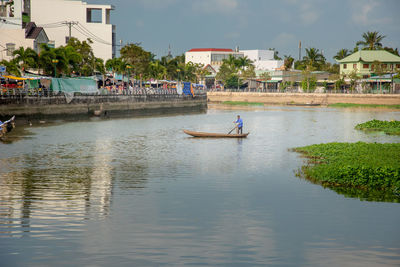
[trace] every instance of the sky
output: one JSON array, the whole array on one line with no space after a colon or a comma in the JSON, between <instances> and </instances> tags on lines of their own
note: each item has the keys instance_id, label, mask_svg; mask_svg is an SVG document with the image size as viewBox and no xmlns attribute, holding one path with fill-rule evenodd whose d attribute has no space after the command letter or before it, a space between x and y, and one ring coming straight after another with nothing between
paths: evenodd
<instances>
[{"instance_id":1,"label":"sky","mask_svg":"<svg viewBox=\"0 0 400 267\"><path fill-rule=\"evenodd\" d=\"M265 49L274 48L278 51L280 56L290 55L297 59L299 55L299 40L303 46L302 57L306 48L314 47L322 51L328 61L334 62L332 57L342 48L353 49L357 41L362 40L362 33L369 31L377 31L385 37L382 45L400 49L400 0L282 0L278 1L266 0L108 0L86 0L90 3L111 4L115 6L111 21L117 28L117 40L122 40L123 44L130 43L140 43L144 49L155 54L157 58L167 54L169 45L174 56L179 55L193 48L234 48L238 45L242 50L253 49Z\"/></svg>"}]
</instances>

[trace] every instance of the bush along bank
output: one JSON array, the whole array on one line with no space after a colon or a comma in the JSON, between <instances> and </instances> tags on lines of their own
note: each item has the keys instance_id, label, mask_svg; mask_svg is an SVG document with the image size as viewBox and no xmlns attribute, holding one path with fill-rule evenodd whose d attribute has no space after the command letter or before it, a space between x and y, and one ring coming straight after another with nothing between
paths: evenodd
<instances>
[{"instance_id":1,"label":"bush along bank","mask_svg":"<svg viewBox=\"0 0 400 267\"><path fill-rule=\"evenodd\" d=\"M394 121L396 120L388 121L372 120L361 124L359 124L354 128L358 130L371 131L382 131L390 135L400 135L400 121Z\"/></svg>"},{"instance_id":2,"label":"bush along bank","mask_svg":"<svg viewBox=\"0 0 400 267\"><path fill-rule=\"evenodd\" d=\"M400 143L390 144L368 143L359 142L355 143L336 143L320 144L292 149L295 151L304 154L308 160L307 165L303 166L298 174L313 182L332 189L339 193L353 197L357 196L365 200L383 201L400 202Z\"/></svg>"}]
</instances>

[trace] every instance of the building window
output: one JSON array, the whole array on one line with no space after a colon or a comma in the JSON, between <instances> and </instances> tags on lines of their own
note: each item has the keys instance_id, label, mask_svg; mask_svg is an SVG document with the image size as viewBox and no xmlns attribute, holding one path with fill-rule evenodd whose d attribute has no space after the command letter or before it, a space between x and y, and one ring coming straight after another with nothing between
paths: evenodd
<instances>
[{"instance_id":1,"label":"building window","mask_svg":"<svg viewBox=\"0 0 400 267\"><path fill-rule=\"evenodd\" d=\"M380 66L384 69L388 68L387 67L387 64L383 64Z\"/></svg>"},{"instance_id":2,"label":"building window","mask_svg":"<svg viewBox=\"0 0 400 267\"><path fill-rule=\"evenodd\" d=\"M369 67L369 64L363 64L363 68L366 69L370 68Z\"/></svg>"},{"instance_id":3,"label":"building window","mask_svg":"<svg viewBox=\"0 0 400 267\"><path fill-rule=\"evenodd\" d=\"M92 8L87 8L87 23L102 23L102 9Z\"/></svg>"},{"instance_id":4,"label":"building window","mask_svg":"<svg viewBox=\"0 0 400 267\"><path fill-rule=\"evenodd\" d=\"M15 51L15 45L16 47L15 43L7 43L6 46L7 54L6 52L7 56L13 56L13 52Z\"/></svg>"},{"instance_id":5,"label":"building window","mask_svg":"<svg viewBox=\"0 0 400 267\"><path fill-rule=\"evenodd\" d=\"M400 64L396 64L396 68L399 69L400 69Z\"/></svg>"},{"instance_id":6,"label":"building window","mask_svg":"<svg viewBox=\"0 0 400 267\"><path fill-rule=\"evenodd\" d=\"M353 64L353 69L357 69L357 64Z\"/></svg>"},{"instance_id":7,"label":"building window","mask_svg":"<svg viewBox=\"0 0 400 267\"><path fill-rule=\"evenodd\" d=\"M344 64L343 67L343 69L347 69L347 64Z\"/></svg>"}]
</instances>

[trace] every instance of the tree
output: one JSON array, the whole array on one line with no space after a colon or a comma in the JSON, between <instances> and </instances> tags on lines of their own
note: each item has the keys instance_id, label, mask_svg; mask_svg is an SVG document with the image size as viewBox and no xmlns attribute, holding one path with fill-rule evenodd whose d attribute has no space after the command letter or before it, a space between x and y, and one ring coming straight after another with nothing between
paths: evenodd
<instances>
[{"instance_id":1,"label":"tree","mask_svg":"<svg viewBox=\"0 0 400 267\"><path fill-rule=\"evenodd\" d=\"M333 58L337 60L340 60L350 55L350 53L348 49L342 49L340 50L339 50L335 56Z\"/></svg>"},{"instance_id":2,"label":"tree","mask_svg":"<svg viewBox=\"0 0 400 267\"><path fill-rule=\"evenodd\" d=\"M268 88L268 87L264 85L266 85L268 80L271 80L272 77L271 76L268 72L264 72L259 75L259 76L262 80L263 82L264 80L263 89L263 90Z\"/></svg>"},{"instance_id":3,"label":"tree","mask_svg":"<svg viewBox=\"0 0 400 267\"><path fill-rule=\"evenodd\" d=\"M23 49L25 48L21 47L20 48L14 51L13 53L15 61L19 66L23 73L24 74L27 69L37 67L38 54L32 49L30 48Z\"/></svg>"},{"instance_id":4,"label":"tree","mask_svg":"<svg viewBox=\"0 0 400 267\"><path fill-rule=\"evenodd\" d=\"M323 65L325 64L325 58L319 50L320 49L312 48L306 48L306 54L303 58L303 60L305 63L308 69L312 70L313 69L318 69Z\"/></svg>"},{"instance_id":5,"label":"tree","mask_svg":"<svg viewBox=\"0 0 400 267\"><path fill-rule=\"evenodd\" d=\"M248 80L248 88L249 90L250 81L256 76L255 71L255 66L251 64L241 72L241 75L240 75L243 80Z\"/></svg>"},{"instance_id":6,"label":"tree","mask_svg":"<svg viewBox=\"0 0 400 267\"><path fill-rule=\"evenodd\" d=\"M359 78L357 74L357 72L358 71L354 70L352 72L348 74L348 78L350 79L350 91L354 91L356 84Z\"/></svg>"},{"instance_id":7,"label":"tree","mask_svg":"<svg viewBox=\"0 0 400 267\"><path fill-rule=\"evenodd\" d=\"M109 71L113 71L111 72L116 73L120 74L124 73L126 64L123 62L121 58L111 58L113 59L109 59L106 61L105 68Z\"/></svg>"},{"instance_id":8,"label":"tree","mask_svg":"<svg viewBox=\"0 0 400 267\"><path fill-rule=\"evenodd\" d=\"M68 42L67 46L73 47L76 52L80 55L82 59L79 63L78 66L78 70L80 75L88 76L92 74L95 70L95 64L96 60L93 51L91 47L92 42L91 39L87 39L86 41L82 41L82 42L75 38L71 38Z\"/></svg>"},{"instance_id":9,"label":"tree","mask_svg":"<svg viewBox=\"0 0 400 267\"><path fill-rule=\"evenodd\" d=\"M364 46L364 49L371 50L376 50L381 48L382 47L382 43L380 42L386 37L382 35L380 35L378 31L370 32L368 30L368 32L362 34L363 41L362 39L355 44Z\"/></svg>"},{"instance_id":10,"label":"tree","mask_svg":"<svg viewBox=\"0 0 400 267\"><path fill-rule=\"evenodd\" d=\"M0 65L2 65L6 67L7 74L8 73L12 75L19 76L21 75L21 74L18 63L14 60L6 61L8 60L2 60L0 63Z\"/></svg>"},{"instance_id":11,"label":"tree","mask_svg":"<svg viewBox=\"0 0 400 267\"><path fill-rule=\"evenodd\" d=\"M389 47L385 47L383 48L386 52L387 51L395 55L400 56L400 54L398 50L398 48L392 49L394 48Z\"/></svg>"},{"instance_id":12,"label":"tree","mask_svg":"<svg viewBox=\"0 0 400 267\"><path fill-rule=\"evenodd\" d=\"M302 87L303 91L308 92L312 92L316 89L317 81L316 76L311 74L311 72L307 70L304 70L302 73L303 78L302 83Z\"/></svg>"},{"instance_id":13,"label":"tree","mask_svg":"<svg viewBox=\"0 0 400 267\"><path fill-rule=\"evenodd\" d=\"M274 48L269 48L269 50L274 51L274 60L282 60L282 58L278 56L279 52Z\"/></svg>"},{"instance_id":14,"label":"tree","mask_svg":"<svg viewBox=\"0 0 400 267\"><path fill-rule=\"evenodd\" d=\"M286 71L292 68L294 60L295 59L291 56L286 56L285 54L284 59L284 67Z\"/></svg>"}]
</instances>

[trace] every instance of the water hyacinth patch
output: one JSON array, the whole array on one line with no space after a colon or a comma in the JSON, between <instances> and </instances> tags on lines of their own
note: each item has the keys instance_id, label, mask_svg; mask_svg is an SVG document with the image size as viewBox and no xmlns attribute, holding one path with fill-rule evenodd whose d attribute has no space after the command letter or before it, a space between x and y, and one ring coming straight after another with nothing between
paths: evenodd
<instances>
[{"instance_id":1,"label":"water hyacinth patch","mask_svg":"<svg viewBox=\"0 0 400 267\"><path fill-rule=\"evenodd\" d=\"M400 143L390 144L368 143L358 142L356 143L333 143L313 145L304 147L295 148L294 151L302 153L308 158L307 165L303 166L299 172L301 176L306 178L311 181L331 188L341 188L342 192L346 188L363 190L365 192L370 191L376 193L377 191L381 192L387 202L388 195L391 195L393 201L399 202L400 198Z\"/></svg>"},{"instance_id":2,"label":"water hyacinth patch","mask_svg":"<svg viewBox=\"0 0 400 267\"><path fill-rule=\"evenodd\" d=\"M386 133L387 134L396 135L400 135L400 121L395 121L397 120L388 121L372 120L361 124L359 124L354 128L358 130L371 131L382 131Z\"/></svg>"}]
</instances>

